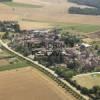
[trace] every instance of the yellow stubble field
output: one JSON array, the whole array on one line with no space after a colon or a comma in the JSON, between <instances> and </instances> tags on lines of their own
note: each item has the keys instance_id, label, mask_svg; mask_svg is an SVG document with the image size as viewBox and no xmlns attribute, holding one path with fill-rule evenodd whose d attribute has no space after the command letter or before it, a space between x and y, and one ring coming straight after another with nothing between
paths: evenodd
<instances>
[{"instance_id":1,"label":"yellow stubble field","mask_svg":"<svg viewBox=\"0 0 100 100\"><path fill-rule=\"evenodd\" d=\"M8 71L6 71L0 72L0 100L75 100L75 98L73 96L66 92L53 81L45 75L37 70L31 67L26 67L28 68L22 68L14 70Z\"/></svg>"}]
</instances>

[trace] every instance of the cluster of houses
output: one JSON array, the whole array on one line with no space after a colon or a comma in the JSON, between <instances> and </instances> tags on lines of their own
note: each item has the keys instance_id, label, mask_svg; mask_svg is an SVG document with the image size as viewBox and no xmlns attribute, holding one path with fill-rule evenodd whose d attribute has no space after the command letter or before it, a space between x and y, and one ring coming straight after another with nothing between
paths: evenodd
<instances>
[{"instance_id":1,"label":"cluster of houses","mask_svg":"<svg viewBox=\"0 0 100 100\"><path fill-rule=\"evenodd\" d=\"M19 26L17 21L0 21L0 32L17 32L15 31L19 30L20 27Z\"/></svg>"},{"instance_id":2,"label":"cluster of houses","mask_svg":"<svg viewBox=\"0 0 100 100\"><path fill-rule=\"evenodd\" d=\"M23 46L23 47L28 49L28 51L29 51L27 56L31 58L32 59L39 60L39 61L44 59L42 58L48 58L54 51L58 51L62 54L63 58L63 63L55 64L55 66L59 66L61 65L67 67L68 63L71 62L76 61L74 62L79 62L80 66L80 69L93 69L95 67L99 67L100 65L100 56L96 55L96 53L92 50L92 46L88 44L83 43L75 45L74 47L67 47L63 39L62 38L61 34L58 34L60 33L54 30L50 30L48 29L46 30L28 30L30 31L24 30L19 33L14 34L12 37L11 43L13 48L13 49L17 46Z\"/></svg>"},{"instance_id":3,"label":"cluster of houses","mask_svg":"<svg viewBox=\"0 0 100 100\"><path fill-rule=\"evenodd\" d=\"M66 51L65 56L66 54L65 58L65 62L68 63L70 60L70 62L73 61L73 58L76 63L77 61L79 66L77 66L79 70L83 70L90 71L97 67L98 67L99 70L100 64L100 56L99 56L93 51L92 50L92 46L88 45L83 43L84 44L82 44L79 46L78 46L71 48L67 48Z\"/></svg>"},{"instance_id":4,"label":"cluster of houses","mask_svg":"<svg viewBox=\"0 0 100 100\"><path fill-rule=\"evenodd\" d=\"M9 34L9 38L10 42L9 47L10 45L13 49L18 51L19 49L19 53L21 50L21 53L25 53L25 55L34 60L46 62L50 62L50 60L52 60L56 67L61 66L67 67L69 64L70 63L77 63L76 65L79 66L79 70L83 69L90 70L95 68L100 67L100 56L98 55L97 54L95 50L93 50L92 45L86 44L87 43L82 43L74 45L74 47L70 47L66 46L66 44L61 35L58 29L51 29L33 30L20 30L20 28L19 24L15 21L2 21L4 22L0 22L0 32L5 32L14 33L16 34ZM57 55L53 54L56 52L59 54ZM51 58L48 61L48 59L50 56ZM55 61L58 60L58 62ZM60 61L61 60L63 61Z\"/></svg>"}]
</instances>

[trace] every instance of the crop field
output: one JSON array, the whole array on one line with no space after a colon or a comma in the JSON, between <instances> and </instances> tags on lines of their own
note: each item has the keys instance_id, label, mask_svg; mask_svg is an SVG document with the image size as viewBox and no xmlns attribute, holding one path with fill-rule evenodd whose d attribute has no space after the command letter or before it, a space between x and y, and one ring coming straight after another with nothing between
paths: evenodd
<instances>
[{"instance_id":1,"label":"crop field","mask_svg":"<svg viewBox=\"0 0 100 100\"><path fill-rule=\"evenodd\" d=\"M15 70L6 71L0 72L0 100L75 100L75 98L70 95L70 94L66 92L65 94L65 92L61 87L57 86L57 84L42 73L35 69L31 67L26 67L28 68L22 68Z\"/></svg>"},{"instance_id":2,"label":"crop field","mask_svg":"<svg viewBox=\"0 0 100 100\"><path fill-rule=\"evenodd\" d=\"M21 30L22 29L28 29L26 30L33 29L39 29L44 28L44 29L53 27L53 25L51 23L43 22L29 21L24 21L26 20L22 21L19 22Z\"/></svg>"},{"instance_id":3,"label":"crop field","mask_svg":"<svg viewBox=\"0 0 100 100\"><path fill-rule=\"evenodd\" d=\"M0 20L16 20L21 21L23 19L33 20L37 20L39 22L43 22L54 23L54 24L59 22L63 22L68 24L72 24L73 27L73 23L78 24L74 27L80 26L79 29L75 28L79 31L81 30L85 32L96 31L94 30L98 29L98 26L100 26L100 16L94 16L78 15L74 15L68 14L67 9L68 11L68 8L74 5L74 6L78 6L75 4L67 2L67 0L13 0L15 1L11 3L7 2L9 3L0 3ZM81 28L80 24L88 24L87 26L83 25ZM68 27L67 27L67 28L71 29ZM94 24L94 29L93 27ZM36 24L35 22L34 24ZM89 25L90 23L90 27ZM27 25L28 27L28 24ZM82 28L83 27L85 28Z\"/></svg>"},{"instance_id":4,"label":"crop field","mask_svg":"<svg viewBox=\"0 0 100 100\"><path fill-rule=\"evenodd\" d=\"M78 15L74 15L68 14L67 9L71 6L77 6L76 4L70 3L65 0L32 0L14 0L14 2L12 2L0 3L0 20L18 20L20 23L22 29L27 29L38 28L50 28L52 26L57 26L55 25L62 27L63 29L76 31L85 33L89 32L93 32L97 30L99 30L100 26L100 17L98 16L94 16ZM28 21L23 21L23 19L25 19Z\"/></svg>"},{"instance_id":5,"label":"crop field","mask_svg":"<svg viewBox=\"0 0 100 100\"><path fill-rule=\"evenodd\" d=\"M56 23L56 25L64 30L71 30L77 32L88 33L98 31L100 30L100 25L96 25L84 24L68 24L62 23L57 25Z\"/></svg>"},{"instance_id":6,"label":"crop field","mask_svg":"<svg viewBox=\"0 0 100 100\"><path fill-rule=\"evenodd\" d=\"M84 87L91 88L94 86L100 86L100 74L94 74L90 75L87 75L74 77L73 79L77 81L76 82L80 85Z\"/></svg>"},{"instance_id":7,"label":"crop field","mask_svg":"<svg viewBox=\"0 0 100 100\"><path fill-rule=\"evenodd\" d=\"M23 3L11 2L4 2L4 4L9 6L12 7L19 7L32 8L39 8L43 6L39 5L36 5Z\"/></svg>"}]
</instances>

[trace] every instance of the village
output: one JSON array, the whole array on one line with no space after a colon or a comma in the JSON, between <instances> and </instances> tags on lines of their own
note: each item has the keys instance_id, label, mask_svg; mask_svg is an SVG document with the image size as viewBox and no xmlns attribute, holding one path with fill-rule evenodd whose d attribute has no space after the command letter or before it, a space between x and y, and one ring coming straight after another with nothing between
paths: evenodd
<instances>
[{"instance_id":1,"label":"village","mask_svg":"<svg viewBox=\"0 0 100 100\"><path fill-rule=\"evenodd\" d=\"M0 48L0 100L100 100L100 0L0 0Z\"/></svg>"},{"instance_id":2,"label":"village","mask_svg":"<svg viewBox=\"0 0 100 100\"><path fill-rule=\"evenodd\" d=\"M94 50L92 46L92 45L84 43L78 36L71 35L70 33L66 33L66 37L61 34L60 33L60 29L52 28L54 29L50 29L32 30L20 30L20 27L17 22L4 22L4 26L6 26L1 29L1 31L5 31L3 38L7 38L9 41L8 45L14 50L18 52L19 52L25 56L26 56L33 60L37 61L41 64L47 66L45 67L53 68L57 67L66 68L72 69L79 73L85 72L98 71L99 71L100 61L100 57L97 53L97 50Z\"/></svg>"}]
</instances>

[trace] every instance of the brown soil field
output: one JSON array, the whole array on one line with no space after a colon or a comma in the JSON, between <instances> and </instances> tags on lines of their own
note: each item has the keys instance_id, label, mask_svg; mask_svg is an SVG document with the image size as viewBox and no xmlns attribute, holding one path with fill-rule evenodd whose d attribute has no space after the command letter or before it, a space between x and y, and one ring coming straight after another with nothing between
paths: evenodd
<instances>
[{"instance_id":1,"label":"brown soil field","mask_svg":"<svg viewBox=\"0 0 100 100\"><path fill-rule=\"evenodd\" d=\"M71 23L75 23L90 24L100 24L100 16L80 15L76 15L68 14L68 8L74 5L74 6L78 6L76 4L70 3L65 0L14 0L14 2L28 3L41 5L44 7L40 8L32 8L16 7L12 7L7 5L1 4L0 5L0 20L15 20L13 19L19 20L24 19L22 18L27 19L41 21L54 22L58 22Z\"/></svg>"},{"instance_id":2,"label":"brown soil field","mask_svg":"<svg viewBox=\"0 0 100 100\"><path fill-rule=\"evenodd\" d=\"M52 80L42 73L36 69L35 69L31 67L26 67L28 68L22 68L14 70L8 71L6 71L0 72L0 100L75 100L75 98L73 96L66 92Z\"/></svg>"}]
</instances>

